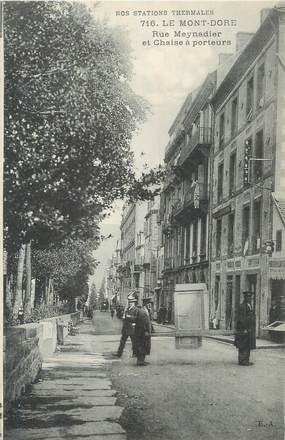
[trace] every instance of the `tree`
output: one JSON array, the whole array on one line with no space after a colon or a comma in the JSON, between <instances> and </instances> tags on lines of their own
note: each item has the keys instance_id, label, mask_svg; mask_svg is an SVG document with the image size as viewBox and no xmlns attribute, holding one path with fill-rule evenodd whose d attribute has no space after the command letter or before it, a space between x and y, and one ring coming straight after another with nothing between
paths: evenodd
<instances>
[{"instance_id":1,"label":"tree","mask_svg":"<svg viewBox=\"0 0 285 440\"><path fill-rule=\"evenodd\" d=\"M147 107L145 102L132 91L130 86L131 70L128 46L122 32L99 23L83 4L60 1L40 2L8 2L4 3L5 27L5 167L4 198L5 246L9 254L20 253L23 245L32 241L33 248L47 249L52 242L58 245L67 237L89 240L96 236L99 222L115 199L126 197L150 197L153 193L147 189L152 183L157 184L158 175L153 171L144 175L142 179L136 178L130 144L134 132L145 117ZM75 280L70 287L74 291L77 287ZM19 278L23 272L19 266Z\"/></svg>"},{"instance_id":2,"label":"tree","mask_svg":"<svg viewBox=\"0 0 285 440\"><path fill-rule=\"evenodd\" d=\"M114 200L125 196L135 181L133 166L133 155L130 150L131 135L145 116L145 106L142 100L133 93L129 85L130 67L126 43L118 31L96 22L85 6L66 2L7 2L5 6L5 152L6 159L5 190L7 208L5 217L9 238L42 236L43 228L55 233L71 232L74 227L79 227L81 221L97 215L110 206Z\"/></svg>"},{"instance_id":3,"label":"tree","mask_svg":"<svg viewBox=\"0 0 285 440\"><path fill-rule=\"evenodd\" d=\"M88 299L89 307L92 309L97 306L97 291L95 282L93 281L90 287L89 292Z\"/></svg>"},{"instance_id":4,"label":"tree","mask_svg":"<svg viewBox=\"0 0 285 440\"><path fill-rule=\"evenodd\" d=\"M79 240L67 239L60 245L52 245L47 249L39 250L35 250L33 256L33 272L38 282L38 301L41 302L41 296L39 292L43 292L47 280L53 279L53 287L62 299L74 298L78 296L83 296L88 294L88 277L92 275L97 264L92 254L98 244L93 241L85 241Z\"/></svg>"}]
</instances>

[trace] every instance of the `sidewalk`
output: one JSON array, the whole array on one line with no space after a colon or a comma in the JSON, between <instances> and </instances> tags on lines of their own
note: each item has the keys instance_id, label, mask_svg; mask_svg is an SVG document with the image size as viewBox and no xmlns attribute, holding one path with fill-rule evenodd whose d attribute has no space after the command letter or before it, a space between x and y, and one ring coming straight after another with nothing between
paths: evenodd
<instances>
[{"instance_id":1,"label":"sidewalk","mask_svg":"<svg viewBox=\"0 0 285 440\"><path fill-rule=\"evenodd\" d=\"M31 392L23 398L18 408L5 424L6 428L4 435L5 440L45 440L49 439L56 440L62 439L91 440L127 440L125 432L118 422L124 408L116 405L116 390L112 388L112 383L107 377L105 372L109 362L116 362L108 359L101 353L101 347L99 347L100 354L93 351L96 346L96 339L92 333L92 321L85 321L80 327L80 334L66 338L65 345L49 359L44 363L40 381L32 386Z\"/></svg>"},{"instance_id":2,"label":"sidewalk","mask_svg":"<svg viewBox=\"0 0 285 440\"><path fill-rule=\"evenodd\" d=\"M276 349L276 348L280 349L285 348L285 344L281 343L277 343L269 340L256 338L256 349ZM217 334L213 330L209 330L209 333L204 337L211 339L221 342L230 344L234 344L234 335L222 335L221 333ZM154 337L156 333L161 333L169 335L174 335L175 331L175 325L167 324L160 324L153 322L155 332L153 335Z\"/></svg>"}]
</instances>

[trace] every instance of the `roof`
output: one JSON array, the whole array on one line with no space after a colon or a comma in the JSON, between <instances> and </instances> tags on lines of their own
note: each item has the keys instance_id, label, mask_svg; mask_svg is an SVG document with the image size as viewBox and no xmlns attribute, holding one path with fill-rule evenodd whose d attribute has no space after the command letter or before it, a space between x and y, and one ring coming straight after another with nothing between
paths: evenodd
<instances>
[{"instance_id":1,"label":"roof","mask_svg":"<svg viewBox=\"0 0 285 440\"><path fill-rule=\"evenodd\" d=\"M219 108L223 103L231 92L233 91L234 87L239 81L258 56L265 46L276 32L278 24L278 17L279 9L271 9L268 15L244 49L237 58L233 65L217 89L212 99L212 103L215 109Z\"/></svg>"}]
</instances>

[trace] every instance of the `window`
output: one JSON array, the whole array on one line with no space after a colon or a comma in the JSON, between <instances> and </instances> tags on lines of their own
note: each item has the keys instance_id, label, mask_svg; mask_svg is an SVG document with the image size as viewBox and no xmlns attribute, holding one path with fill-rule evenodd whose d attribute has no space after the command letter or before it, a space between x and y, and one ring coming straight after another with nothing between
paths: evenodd
<instances>
[{"instance_id":1,"label":"window","mask_svg":"<svg viewBox=\"0 0 285 440\"><path fill-rule=\"evenodd\" d=\"M257 109L262 108L264 104L265 84L265 68L264 63L258 68L257 77L257 106L256 104Z\"/></svg>"},{"instance_id":2,"label":"window","mask_svg":"<svg viewBox=\"0 0 285 440\"><path fill-rule=\"evenodd\" d=\"M185 261L186 263L189 262L190 256L190 227L189 223L186 227L185 240L186 241L185 246Z\"/></svg>"},{"instance_id":3,"label":"window","mask_svg":"<svg viewBox=\"0 0 285 440\"><path fill-rule=\"evenodd\" d=\"M229 256L233 256L234 252L234 230L235 218L235 214L233 213L228 216L228 254Z\"/></svg>"},{"instance_id":4,"label":"window","mask_svg":"<svg viewBox=\"0 0 285 440\"><path fill-rule=\"evenodd\" d=\"M197 252L198 234L198 220L196 220L193 224L193 244L192 257L192 261L195 262L197 257Z\"/></svg>"},{"instance_id":5,"label":"window","mask_svg":"<svg viewBox=\"0 0 285 440\"><path fill-rule=\"evenodd\" d=\"M218 219L216 223L216 257L220 257L221 253L221 243L222 225L222 220L220 219Z\"/></svg>"},{"instance_id":6,"label":"window","mask_svg":"<svg viewBox=\"0 0 285 440\"><path fill-rule=\"evenodd\" d=\"M201 237L200 244L200 255L201 259L207 258L206 257L206 244L207 226L207 219L206 217L202 217L201 220Z\"/></svg>"},{"instance_id":7,"label":"window","mask_svg":"<svg viewBox=\"0 0 285 440\"><path fill-rule=\"evenodd\" d=\"M218 311L219 306L220 288L220 276L216 276L215 279L215 290L214 295L215 313L219 312Z\"/></svg>"},{"instance_id":8,"label":"window","mask_svg":"<svg viewBox=\"0 0 285 440\"><path fill-rule=\"evenodd\" d=\"M255 150L254 159L257 159L253 161L253 175L254 181L256 181L262 178L263 174L263 161L258 159L263 159L264 157L263 135L263 129L256 134L255 143Z\"/></svg>"},{"instance_id":9,"label":"window","mask_svg":"<svg viewBox=\"0 0 285 440\"><path fill-rule=\"evenodd\" d=\"M253 106L254 88L254 80L252 76L249 81L247 83L247 92L246 111L246 118L248 122L251 121L253 113Z\"/></svg>"},{"instance_id":10,"label":"window","mask_svg":"<svg viewBox=\"0 0 285 440\"><path fill-rule=\"evenodd\" d=\"M223 175L224 167L222 162L218 167L218 201L219 203L222 199L223 195Z\"/></svg>"},{"instance_id":11,"label":"window","mask_svg":"<svg viewBox=\"0 0 285 440\"><path fill-rule=\"evenodd\" d=\"M181 263L183 266L185 259L184 260L185 245L185 227L183 226L181 230Z\"/></svg>"},{"instance_id":12,"label":"window","mask_svg":"<svg viewBox=\"0 0 285 440\"><path fill-rule=\"evenodd\" d=\"M243 208L242 223L242 240L243 254L247 256L249 244L249 236L250 208L251 207L247 206Z\"/></svg>"},{"instance_id":13,"label":"window","mask_svg":"<svg viewBox=\"0 0 285 440\"><path fill-rule=\"evenodd\" d=\"M232 138L237 133L238 125L238 99L237 97L232 101L231 114L231 132Z\"/></svg>"},{"instance_id":14,"label":"window","mask_svg":"<svg viewBox=\"0 0 285 440\"><path fill-rule=\"evenodd\" d=\"M229 179L229 194L230 196L234 193L236 184L236 152L235 152L230 156L230 160Z\"/></svg>"},{"instance_id":15,"label":"window","mask_svg":"<svg viewBox=\"0 0 285 440\"><path fill-rule=\"evenodd\" d=\"M282 230L277 230L276 233L276 251L281 251L282 249Z\"/></svg>"},{"instance_id":16,"label":"window","mask_svg":"<svg viewBox=\"0 0 285 440\"><path fill-rule=\"evenodd\" d=\"M256 201L255 200L253 207L253 251L259 251L261 246L261 201L260 199Z\"/></svg>"},{"instance_id":17,"label":"window","mask_svg":"<svg viewBox=\"0 0 285 440\"><path fill-rule=\"evenodd\" d=\"M225 125L225 115L223 112L220 116L219 123L219 148L221 149L223 147L224 143Z\"/></svg>"}]
</instances>

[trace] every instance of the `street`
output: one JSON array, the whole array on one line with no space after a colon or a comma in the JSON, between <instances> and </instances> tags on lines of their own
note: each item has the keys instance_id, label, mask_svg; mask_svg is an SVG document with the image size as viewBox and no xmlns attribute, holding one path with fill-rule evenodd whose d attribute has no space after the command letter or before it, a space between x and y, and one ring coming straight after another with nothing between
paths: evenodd
<instances>
[{"instance_id":1,"label":"street","mask_svg":"<svg viewBox=\"0 0 285 440\"><path fill-rule=\"evenodd\" d=\"M282 387L284 368L284 352L280 349L263 349L253 352L251 357L255 364L251 367L237 366L237 350L230 344L204 339L202 349L176 350L173 336L162 332L167 330L158 326L152 340L152 353L147 359L149 366L136 367L136 359L131 357L129 341L120 360L112 359L111 354L117 349L122 321L116 318L112 320L109 312L96 312L93 321L85 319L78 335L68 338L67 344L43 366L42 381L34 386L30 394L23 400L20 418L18 413L7 422L6 439L31 439L60 438L111 439L124 439L124 429L129 440L260 440L284 440ZM103 417L108 418L105 424L110 431L97 432L94 428ZM111 416L103 416L104 408ZM119 423L111 426L110 419ZM111 390L107 383L111 378ZM118 397L115 405L113 395Z\"/></svg>"}]
</instances>

